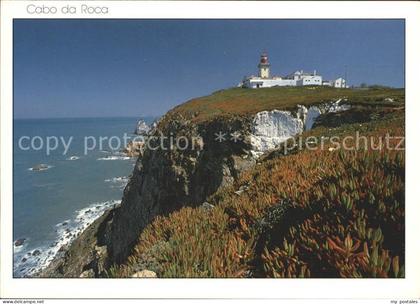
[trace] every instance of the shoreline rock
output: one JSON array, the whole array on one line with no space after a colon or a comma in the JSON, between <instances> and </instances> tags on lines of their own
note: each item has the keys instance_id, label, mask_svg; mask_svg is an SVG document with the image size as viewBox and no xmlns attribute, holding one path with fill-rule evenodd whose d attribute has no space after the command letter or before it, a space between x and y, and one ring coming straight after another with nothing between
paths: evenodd
<instances>
[{"instance_id":1,"label":"shoreline rock","mask_svg":"<svg viewBox=\"0 0 420 304\"><path fill-rule=\"evenodd\" d=\"M23 245L26 240L26 238L20 238L16 240L15 239L14 246L18 247Z\"/></svg>"},{"instance_id":2,"label":"shoreline rock","mask_svg":"<svg viewBox=\"0 0 420 304\"><path fill-rule=\"evenodd\" d=\"M130 141L127 145L122 151L125 154L130 157L136 157L143 156L144 149L145 143L140 141Z\"/></svg>"},{"instance_id":3,"label":"shoreline rock","mask_svg":"<svg viewBox=\"0 0 420 304\"><path fill-rule=\"evenodd\" d=\"M36 165L31 168L29 168L33 171L42 171L46 170L50 168L51 167L45 164L38 164Z\"/></svg>"},{"instance_id":4,"label":"shoreline rock","mask_svg":"<svg viewBox=\"0 0 420 304\"><path fill-rule=\"evenodd\" d=\"M42 269L31 277L52 278L68 278L105 277L108 266L107 257L107 250L103 243L104 237L107 232L105 229L107 221L111 221L113 215L114 209L104 211L104 214L87 227L87 228L68 245L64 245L58 250L57 254L48 266Z\"/></svg>"},{"instance_id":5,"label":"shoreline rock","mask_svg":"<svg viewBox=\"0 0 420 304\"><path fill-rule=\"evenodd\" d=\"M139 120L137 123L137 125L134 134L139 135L146 135L151 129L151 127L143 120Z\"/></svg>"}]
</instances>

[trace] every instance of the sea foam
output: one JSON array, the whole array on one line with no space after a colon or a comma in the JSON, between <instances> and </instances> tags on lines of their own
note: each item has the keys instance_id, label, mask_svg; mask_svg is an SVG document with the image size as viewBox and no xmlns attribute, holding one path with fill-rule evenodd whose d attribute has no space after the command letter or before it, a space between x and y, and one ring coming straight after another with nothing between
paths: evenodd
<instances>
[{"instance_id":1,"label":"sea foam","mask_svg":"<svg viewBox=\"0 0 420 304\"><path fill-rule=\"evenodd\" d=\"M111 188L124 188L128 182L129 181L129 177L123 176L119 176L121 177L115 177L108 179L103 180L105 181L105 182L110 184L111 186Z\"/></svg>"},{"instance_id":2,"label":"sea foam","mask_svg":"<svg viewBox=\"0 0 420 304\"><path fill-rule=\"evenodd\" d=\"M99 160L128 160L132 158L125 156L113 155L111 156L103 157L96 159Z\"/></svg>"},{"instance_id":3,"label":"sea foam","mask_svg":"<svg viewBox=\"0 0 420 304\"><path fill-rule=\"evenodd\" d=\"M59 223L54 226L57 235L56 240L51 244L34 248L30 248L30 240L26 240L22 246L14 246L14 277L29 277L33 275L48 266L60 250L68 245L107 210L111 209L122 202L119 200L110 200L110 201L94 203L85 208L75 211L75 216Z\"/></svg>"}]
</instances>

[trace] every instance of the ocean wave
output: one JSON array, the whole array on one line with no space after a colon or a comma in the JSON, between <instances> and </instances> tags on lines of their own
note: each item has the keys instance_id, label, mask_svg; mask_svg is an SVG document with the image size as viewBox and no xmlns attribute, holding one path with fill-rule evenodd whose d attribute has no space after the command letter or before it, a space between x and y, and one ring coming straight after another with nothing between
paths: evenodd
<instances>
[{"instance_id":1,"label":"ocean wave","mask_svg":"<svg viewBox=\"0 0 420 304\"><path fill-rule=\"evenodd\" d=\"M25 243L22 245L18 246L17 247L14 243L13 248L14 253L18 253L22 251L26 246L26 244L28 240L25 240Z\"/></svg>"},{"instance_id":2,"label":"ocean wave","mask_svg":"<svg viewBox=\"0 0 420 304\"><path fill-rule=\"evenodd\" d=\"M108 179L103 180L106 182L117 183L124 182L128 182L129 178L130 177L123 176L119 177L116 177Z\"/></svg>"},{"instance_id":3,"label":"ocean wave","mask_svg":"<svg viewBox=\"0 0 420 304\"><path fill-rule=\"evenodd\" d=\"M43 164L39 164L37 165L36 165L30 168L27 169L30 171L36 171L34 172L40 171L44 171L49 169L53 167L54 166Z\"/></svg>"},{"instance_id":4,"label":"ocean wave","mask_svg":"<svg viewBox=\"0 0 420 304\"><path fill-rule=\"evenodd\" d=\"M81 158L78 156L71 156L65 160L72 160L70 161L74 160L77 160Z\"/></svg>"},{"instance_id":5,"label":"ocean wave","mask_svg":"<svg viewBox=\"0 0 420 304\"><path fill-rule=\"evenodd\" d=\"M111 156L103 157L96 159L99 160L127 160L131 159L131 158L127 156L123 156L113 155Z\"/></svg>"},{"instance_id":6,"label":"ocean wave","mask_svg":"<svg viewBox=\"0 0 420 304\"><path fill-rule=\"evenodd\" d=\"M124 188L127 183L128 183L129 179L129 177L125 176L121 176L119 177L114 177L109 179L105 179L104 181L111 184L111 188Z\"/></svg>"},{"instance_id":7,"label":"ocean wave","mask_svg":"<svg viewBox=\"0 0 420 304\"><path fill-rule=\"evenodd\" d=\"M109 201L96 203L92 204L85 208L75 211L75 216L57 224L55 228L57 235L56 240L52 243L48 245L29 249L30 242L27 239L22 246L14 246L14 268L13 272L15 277L29 277L33 275L48 266L57 254L65 248L90 225L106 211L118 205L121 201L119 200L111 200Z\"/></svg>"}]
</instances>

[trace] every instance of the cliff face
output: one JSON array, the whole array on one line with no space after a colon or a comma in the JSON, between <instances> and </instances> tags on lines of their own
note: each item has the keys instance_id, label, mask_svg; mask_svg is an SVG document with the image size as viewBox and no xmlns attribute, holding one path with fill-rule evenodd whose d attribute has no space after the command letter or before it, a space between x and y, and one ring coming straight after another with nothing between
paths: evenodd
<instances>
[{"instance_id":1,"label":"cliff face","mask_svg":"<svg viewBox=\"0 0 420 304\"><path fill-rule=\"evenodd\" d=\"M390 132L397 137L404 134L404 108L401 104L395 107L370 105L366 106L348 106L341 102L310 104L276 110L266 110L250 114L250 124L242 124L250 129L246 146L252 154L264 153L258 157L258 165L246 171L230 186L221 189L205 200L209 203L197 208L181 208L165 217L158 217L140 233L132 253L124 263L109 270L110 277L133 277L152 270L158 278L213 277L290 277L404 277L404 152L385 149L379 152L376 148L368 147L357 150L341 148L332 142L321 140L335 137L342 139L354 136L356 130L362 132L364 136L378 140ZM284 142L286 138L302 132L302 139L316 138L321 144L315 150L304 146L297 148ZM357 259L349 259L344 249L346 244L353 244ZM316 127L307 132L301 131L315 120ZM211 148L208 164L218 159ZM377 267L375 254L380 256L383 266ZM213 177L209 176L209 180L201 180L199 186L207 183ZM213 145L214 151L221 151L219 145ZM284 145L291 149L285 154Z\"/></svg>"},{"instance_id":2,"label":"cliff face","mask_svg":"<svg viewBox=\"0 0 420 304\"><path fill-rule=\"evenodd\" d=\"M237 131L249 130L250 121L242 116L225 120L217 119L201 124L194 124L180 116L163 118L150 135L168 139L163 142L164 148L153 149L160 143L160 139L152 139L148 148L144 150L144 155L138 159L131 178L124 191L124 195L120 208L114 211L113 219L108 225L106 239L110 261L114 263L123 262L131 252L133 246L137 241L140 231L158 215L165 215L184 206L196 206L203 203L207 197L221 187L232 182L242 170L255 164L255 159L250 156L250 144L229 141L230 133ZM226 133L226 141L222 142L215 141L215 134L219 132ZM174 138L174 145L171 150L166 144L170 143L170 138ZM183 142L177 147L176 138L183 138ZM188 149L183 149L185 140L189 143Z\"/></svg>"},{"instance_id":3,"label":"cliff face","mask_svg":"<svg viewBox=\"0 0 420 304\"><path fill-rule=\"evenodd\" d=\"M314 127L318 124L333 127L343 122L343 117L354 117L358 119L349 118L348 123L361 120L360 112L366 113L366 109L360 110L352 105L367 104L373 109L380 103L386 107L390 102L382 101L383 95L394 96L392 92L372 91L367 92L361 91L341 91L324 88L316 90L309 88L274 88L265 90L241 90L235 89L217 92L210 96L188 102L173 109L154 125L148 135L153 138L149 144L145 144L133 170L132 175L124 191L121 205L113 210L80 236L70 247L62 259L56 261L40 276L55 276L76 277L81 275L96 276L107 276L110 265L124 263L138 243L141 232L159 215L166 215L185 206L196 207L207 201L213 204L209 197L223 187L240 179L240 173L254 166L257 161L261 164L265 158L271 155L268 151L273 150L286 140ZM236 133L240 135L236 141L232 135ZM353 115L341 115L340 110ZM366 120L370 120L370 115L364 114Z\"/></svg>"},{"instance_id":4,"label":"cliff face","mask_svg":"<svg viewBox=\"0 0 420 304\"><path fill-rule=\"evenodd\" d=\"M145 148L143 156L139 158L129 182L125 189L121 207L114 212L113 221L109 223L107 241L109 259L113 263L123 263L137 242L139 234L157 215L166 215L185 206L197 206L205 202L206 198L222 187L235 181L243 170L252 167L259 156L287 139L303 132L305 125L312 124L316 117L322 113L345 110L338 101L309 108L311 115L307 116L308 110L305 106L299 105L292 111L263 111L250 116L220 116L197 124L188 119L170 112L162 119L150 135L158 137ZM185 146L183 141L178 148L175 141L183 137L189 144L188 149L179 149ZM221 132L224 136L224 140L217 140L216 136ZM240 136L236 141L231 137L236 131ZM163 138L163 146L155 149L161 142L159 138ZM172 137L174 145L170 148L169 144Z\"/></svg>"}]
</instances>

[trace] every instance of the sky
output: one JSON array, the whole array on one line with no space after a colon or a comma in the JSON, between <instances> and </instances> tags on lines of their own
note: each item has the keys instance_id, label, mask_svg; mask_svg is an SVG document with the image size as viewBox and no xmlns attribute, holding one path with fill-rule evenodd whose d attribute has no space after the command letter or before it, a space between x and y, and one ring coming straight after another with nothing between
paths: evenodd
<instances>
[{"instance_id":1,"label":"sky","mask_svg":"<svg viewBox=\"0 0 420 304\"><path fill-rule=\"evenodd\" d=\"M404 87L404 20L113 20L27 19L14 21L14 118L150 116L159 116L175 106L192 98L210 94L215 91L236 86L245 75L256 75L259 56L264 51L268 52L272 74L284 76L297 70L316 71L328 80L337 78L346 74L350 85L358 85L362 83Z\"/></svg>"}]
</instances>

